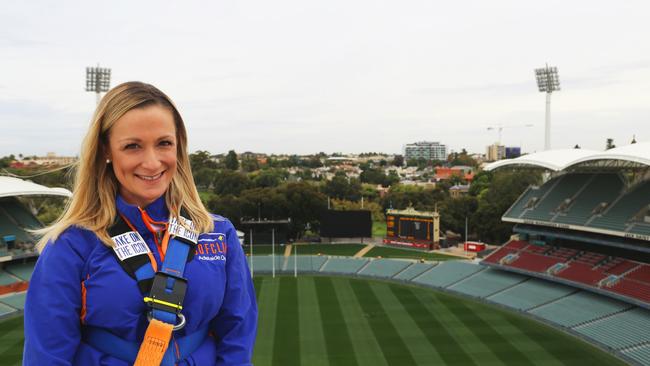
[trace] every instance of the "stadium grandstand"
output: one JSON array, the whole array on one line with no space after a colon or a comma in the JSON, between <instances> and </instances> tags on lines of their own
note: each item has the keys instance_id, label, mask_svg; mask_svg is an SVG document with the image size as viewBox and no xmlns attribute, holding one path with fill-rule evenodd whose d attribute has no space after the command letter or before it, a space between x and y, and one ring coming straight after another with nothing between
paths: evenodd
<instances>
[{"instance_id":1,"label":"stadium grandstand","mask_svg":"<svg viewBox=\"0 0 650 366\"><path fill-rule=\"evenodd\" d=\"M599 152L577 149L547 151L492 163L485 170L508 169L522 169L543 170L544 182L538 186L532 186L523 192L502 217L503 222L515 223L513 236L507 243L484 258L482 264L491 268L554 282L573 289L609 297L619 305L615 316L605 318L593 325L582 325L575 329L584 334L603 333L595 338L616 338L614 348L641 350L650 356L650 341L647 330L650 326L647 308L650 309L650 143L638 143ZM647 334L642 342L626 341L626 334L637 332ZM622 334L618 329L625 324L646 327L638 330L629 329ZM583 300L583 305L586 309L599 307L595 302ZM538 309L538 315L545 314L547 310ZM582 324L575 319L573 324Z\"/></svg>"},{"instance_id":2,"label":"stadium grandstand","mask_svg":"<svg viewBox=\"0 0 650 366\"><path fill-rule=\"evenodd\" d=\"M50 188L31 182L12 177L0 176L0 318L11 316L21 312L24 306L25 292L27 290L37 254L34 247L36 239L30 232L31 229L37 229L43 226L36 216L34 211L23 203L24 199L33 196L48 196L71 197L71 192L64 188Z\"/></svg>"}]
</instances>

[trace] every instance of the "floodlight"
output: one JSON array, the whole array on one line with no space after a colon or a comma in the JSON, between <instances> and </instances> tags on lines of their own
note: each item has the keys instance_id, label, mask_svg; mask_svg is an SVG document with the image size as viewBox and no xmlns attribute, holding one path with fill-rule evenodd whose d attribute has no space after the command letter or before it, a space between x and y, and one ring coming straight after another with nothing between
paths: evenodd
<instances>
[{"instance_id":1,"label":"floodlight","mask_svg":"<svg viewBox=\"0 0 650 366\"><path fill-rule=\"evenodd\" d=\"M109 90L110 86L111 69L107 68L100 68L99 65L96 67L86 67L86 91L93 92L97 93L97 103L99 103L100 97L100 92L105 92Z\"/></svg>"},{"instance_id":2,"label":"floodlight","mask_svg":"<svg viewBox=\"0 0 650 366\"><path fill-rule=\"evenodd\" d=\"M545 135L545 150L550 150L551 146L550 141L550 101L552 92L560 90L560 82L557 67L549 67L548 64L543 68L535 69L536 78L539 91L546 93L546 112Z\"/></svg>"}]
</instances>

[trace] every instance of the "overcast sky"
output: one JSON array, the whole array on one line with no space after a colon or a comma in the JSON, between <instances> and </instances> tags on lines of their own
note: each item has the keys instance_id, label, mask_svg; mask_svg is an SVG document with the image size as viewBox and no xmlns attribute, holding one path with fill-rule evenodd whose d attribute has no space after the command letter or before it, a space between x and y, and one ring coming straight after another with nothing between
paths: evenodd
<instances>
[{"instance_id":1,"label":"overcast sky","mask_svg":"<svg viewBox=\"0 0 650 366\"><path fill-rule=\"evenodd\" d=\"M537 90L533 69L549 64L559 68L562 90L552 95L552 147L604 148L607 136L620 146L629 143L634 133L638 141L650 141L650 2L645 1L410 1L352 0L200 1L4 1L0 11L0 156L11 154L40 155L50 151L63 155L76 155L95 106L95 95L85 91L85 67L99 64L112 69L112 86L134 79L154 84L171 96L181 111L189 130L190 150L279 153L354 152L374 151L399 154L406 143L424 140L440 141L456 151L465 148L472 152L485 152L485 146L499 139L496 131L487 131L488 125L519 126L532 123L534 127L504 127L502 142L508 146L521 145L526 153L543 149L545 96Z\"/></svg>"}]
</instances>

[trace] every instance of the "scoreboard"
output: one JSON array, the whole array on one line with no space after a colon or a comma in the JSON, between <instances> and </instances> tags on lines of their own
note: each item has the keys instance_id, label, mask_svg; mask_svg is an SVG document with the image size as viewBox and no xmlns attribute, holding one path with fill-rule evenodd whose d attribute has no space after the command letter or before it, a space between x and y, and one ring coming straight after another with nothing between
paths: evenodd
<instances>
[{"instance_id":1,"label":"scoreboard","mask_svg":"<svg viewBox=\"0 0 650 366\"><path fill-rule=\"evenodd\" d=\"M383 243L387 244L408 246L425 249L431 249L439 247L439 214L436 212L417 211L411 207L404 210L394 210L390 209L386 211L387 233Z\"/></svg>"}]
</instances>

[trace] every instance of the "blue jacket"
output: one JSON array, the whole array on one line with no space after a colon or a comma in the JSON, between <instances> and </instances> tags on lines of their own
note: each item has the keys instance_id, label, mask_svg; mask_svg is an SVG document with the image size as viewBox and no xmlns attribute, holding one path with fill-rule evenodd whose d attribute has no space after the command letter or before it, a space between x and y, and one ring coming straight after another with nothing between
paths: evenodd
<instances>
[{"instance_id":1,"label":"blue jacket","mask_svg":"<svg viewBox=\"0 0 650 366\"><path fill-rule=\"evenodd\" d=\"M38 259L28 290L25 307L25 328L24 365L91 365L124 366L128 363L104 353L83 342L81 334L84 325L101 327L128 341L141 342L148 324L145 303L136 283L119 264L111 249L102 243L93 232L72 226L59 236L55 243L48 243ZM257 309L255 295L246 259L233 226L227 219L215 215L214 232L200 234L196 256L186 265L184 277L189 281L182 311L187 322L184 328L174 333L173 337L182 337L208 325L211 332L202 345L178 365L250 365L257 326ZM169 212L162 197L148 206L143 213L137 206L129 205L119 195L116 200L116 208L133 226L145 240L157 262L157 268L161 267L161 255L152 231L143 217L146 213L152 221L167 222Z\"/></svg>"}]
</instances>

